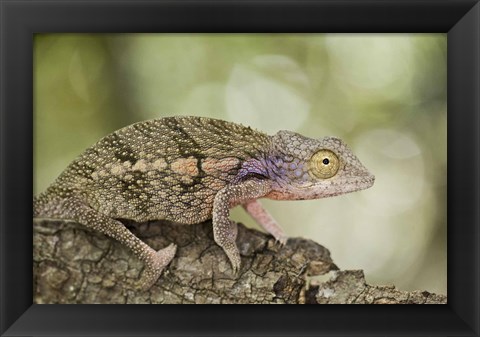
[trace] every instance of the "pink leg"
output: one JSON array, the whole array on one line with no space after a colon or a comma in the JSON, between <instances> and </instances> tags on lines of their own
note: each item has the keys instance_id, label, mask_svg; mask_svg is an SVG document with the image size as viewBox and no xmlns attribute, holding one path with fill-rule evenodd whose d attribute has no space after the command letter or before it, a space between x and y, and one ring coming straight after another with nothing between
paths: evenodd
<instances>
[{"instance_id":1,"label":"pink leg","mask_svg":"<svg viewBox=\"0 0 480 337\"><path fill-rule=\"evenodd\" d=\"M282 245L286 243L287 237L280 226L278 224L273 218L262 206L258 200L250 200L243 204L244 209L255 219L258 224L259 224L276 239L276 241L280 242Z\"/></svg>"}]
</instances>

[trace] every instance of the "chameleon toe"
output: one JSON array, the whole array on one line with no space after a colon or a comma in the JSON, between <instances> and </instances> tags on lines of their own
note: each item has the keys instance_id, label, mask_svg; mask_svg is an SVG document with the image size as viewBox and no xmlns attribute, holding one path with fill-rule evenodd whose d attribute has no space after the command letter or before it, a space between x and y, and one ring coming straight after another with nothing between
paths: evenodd
<instances>
[{"instance_id":1,"label":"chameleon toe","mask_svg":"<svg viewBox=\"0 0 480 337\"><path fill-rule=\"evenodd\" d=\"M152 249L149 256L147 261L141 278L139 282L139 287L144 290L147 290L153 286L161 275L166 266L171 262L175 255L177 247L176 245L172 243L167 247L156 252Z\"/></svg>"}]
</instances>

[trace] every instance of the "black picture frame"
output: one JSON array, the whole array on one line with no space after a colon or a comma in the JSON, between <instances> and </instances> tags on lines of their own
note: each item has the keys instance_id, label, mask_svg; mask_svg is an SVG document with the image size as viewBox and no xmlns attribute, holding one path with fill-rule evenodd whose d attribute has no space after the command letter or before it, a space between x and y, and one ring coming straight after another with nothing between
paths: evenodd
<instances>
[{"instance_id":1,"label":"black picture frame","mask_svg":"<svg viewBox=\"0 0 480 337\"><path fill-rule=\"evenodd\" d=\"M209 1L197 0L157 1L153 0L91 1L38 1L0 0L1 47L0 118L0 194L0 332L2 336L75 336L226 335L381 335L478 336L480 332L479 247L480 103L480 4L475 0L433 0L413 1L363 0ZM251 306L73 305L32 305L32 180L33 34L45 32L333 32L448 32L448 304L419 306Z\"/></svg>"}]
</instances>

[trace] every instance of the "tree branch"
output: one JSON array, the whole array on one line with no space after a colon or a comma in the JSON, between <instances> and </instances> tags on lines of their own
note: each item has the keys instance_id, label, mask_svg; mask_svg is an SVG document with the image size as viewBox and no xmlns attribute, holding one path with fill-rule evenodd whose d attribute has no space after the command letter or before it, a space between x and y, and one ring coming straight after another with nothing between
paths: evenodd
<instances>
[{"instance_id":1,"label":"tree branch","mask_svg":"<svg viewBox=\"0 0 480 337\"><path fill-rule=\"evenodd\" d=\"M329 251L313 241L294 237L283 247L275 243L272 237L239 224L237 242L242 258L242 265L238 276L234 277L225 254L214 242L211 222L194 225L181 225L165 221L152 222L141 224L124 221L133 233L155 249L160 249L173 242L178 245L177 255L157 282L149 291L143 292L133 287L143 268L143 264L126 248L110 238L76 223L57 220L45 220L35 219L34 224L34 302L39 303L420 303L446 303L446 296L417 291L411 292L400 291L391 286L380 287L366 284L362 271L339 271L331 259ZM331 273L329 280L324 282L311 281L311 277Z\"/></svg>"}]
</instances>

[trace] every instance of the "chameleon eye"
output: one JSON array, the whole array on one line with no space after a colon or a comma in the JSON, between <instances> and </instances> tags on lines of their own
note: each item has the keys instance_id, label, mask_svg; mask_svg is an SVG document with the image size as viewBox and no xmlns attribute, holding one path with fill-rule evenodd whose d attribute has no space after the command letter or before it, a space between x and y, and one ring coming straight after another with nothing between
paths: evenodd
<instances>
[{"instance_id":1,"label":"chameleon eye","mask_svg":"<svg viewBox=\"0 0 480 337\"><path fill-rule=\"evenodd\" d=\"M337 172L339 168L339 160L335 153L331 152L333 151L323 149L315 153L310 160L310 168L312 173L318 178L325 179L333 177Z\"/></svg>"}]
</instances>

